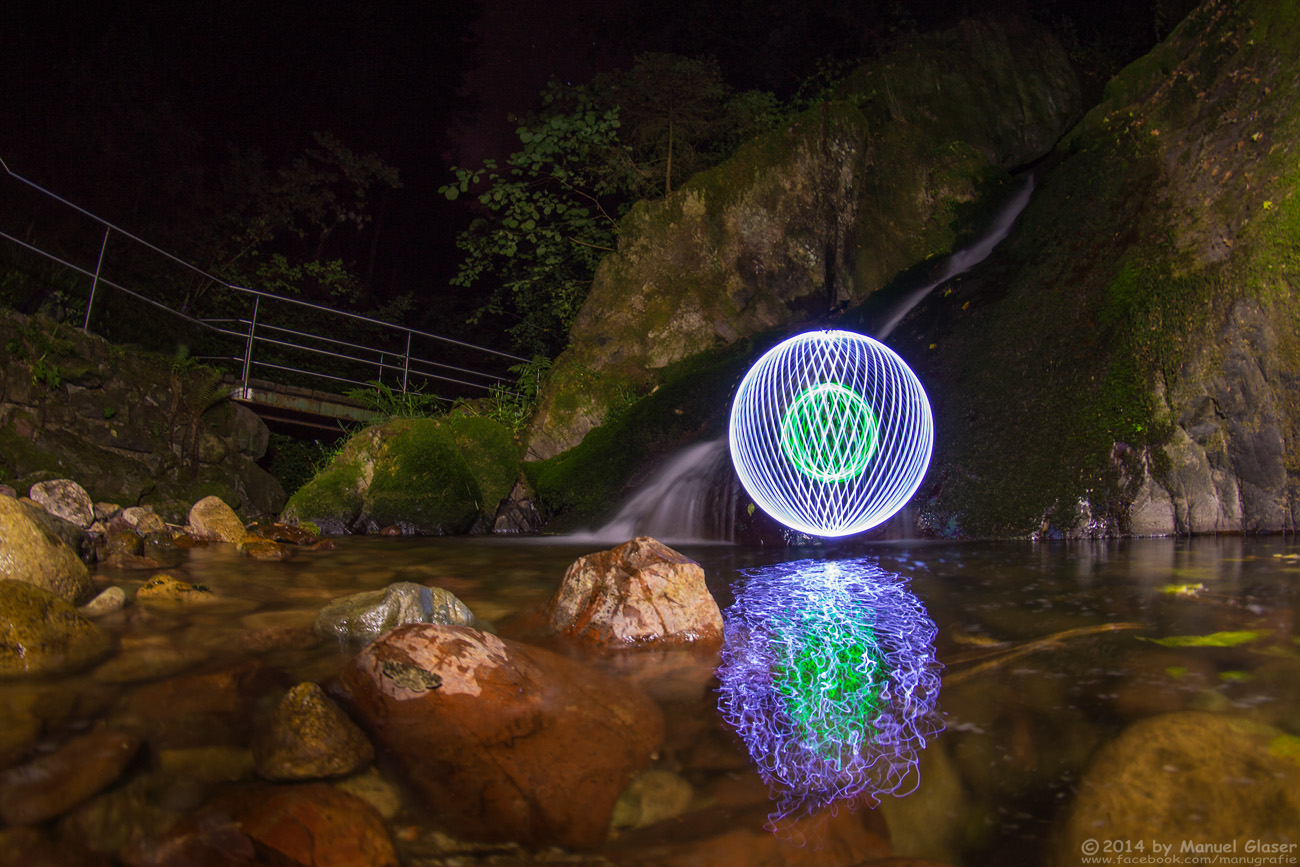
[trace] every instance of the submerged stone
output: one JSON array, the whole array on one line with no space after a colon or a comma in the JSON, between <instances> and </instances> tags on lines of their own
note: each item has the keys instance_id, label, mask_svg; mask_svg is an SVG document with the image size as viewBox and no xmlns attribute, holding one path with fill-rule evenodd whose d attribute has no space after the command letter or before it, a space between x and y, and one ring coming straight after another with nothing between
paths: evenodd
<instances>
[{"instance_id":1,"label":"submerged stone","mask_svg":"<svg viewBox=\"0 0 1300 867\"><path fill-rule=\"evenodd\" d=\"M428 587L411 582L397 582L381 590L362 592L333 600L320 611L314 625L315 634L322 638L350 642L366 642L402 624L421 623L468 626L480 629L489 629L453 594L441 588Z\"/></svg>"},{"instance_id":2,"label":"submerged stone","mask_svg":"<svg viewBox=\"0 0 1300 867\"><path fill-rule=\"evenodd\" d=\"M102 729L77 737L59 749L32 762L0 773L0 818L12 825L32 824L61 814L105 787L118 778L141 744L139 740L127 734L109 729Z\"/></svg>"},{"instance_id":3,"label":"submerged stone","mask_svg":"<svg viewBox=\"0 0 1300 867\"><path fill-rule=\"evenodd\" d=\"M1149 840L1205 846L1234 846L1242 853L1247 842L1292 840L1300 813L1300 756L1278 747L1287 743L1282 731L1240 718L1220 714L1188 711L1155 716L1132 724L1115 739L1098 750L1083 777L1066 816L1054 860L1058 865L1077 864L1082 845L1088 839Z\"/></svg>"},{"instance_id":4,"label":"submerged stone","mask_svg":"<svg viewBox=\"0 0 1300 867\"><path fill-rule=\"evenodd\" d=\"M360 771L373 760L373 748L362 732L316 683L304 682L292 688L278 705L268 725L260 731L253 743L257 774L272 780L304 780L343 776Z\"/></svg>"},{"instance_id":5,"label":"submerged stone","mask_svg":"<svg viewBox=\"0 0 1300 867\"><path fill-rule=\"evenodd\" d=\"M113 639L80 614L69 602L50 592L25 582L0 579L0 676L49 674L79 669L95 661L111 649Z\"/></svg>"},{"instance_id":6,"label":"submerged stone","mask_svg":"<svg viewBox=\"0 0 1300 867\"><path fill-rule=\"evenodd\" d=\"M378 743L393 755L407 780L435 816L459 837L584 848L598 847L607 837L613 807L634 772L645 765L663 741L662 711L652 701L592 667L549 652L464 627L415 624L394 629L363 650L345 669L341 679L356 712Z\"/></svg>"}]
</instances>

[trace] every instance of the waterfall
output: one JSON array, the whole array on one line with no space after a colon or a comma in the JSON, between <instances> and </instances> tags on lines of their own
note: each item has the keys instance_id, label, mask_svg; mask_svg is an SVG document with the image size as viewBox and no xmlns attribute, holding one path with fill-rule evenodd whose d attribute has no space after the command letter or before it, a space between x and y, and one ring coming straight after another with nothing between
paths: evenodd
<instances>
[{"instance_id":1,"label":"waterfall","mask_svg":"<svg viewBox=\"0 0 1300 867\"><path fill-rule=\"evenodd\" d=\"M645 534L670 542L732 541L734 512L740 486L730 462L728 439L724 436L691 445L669 458L622 506L610 521L592 532L574 535L577 540L617 543ZM977 265L1008 235L1033 193L1033 174L1028 174L1020 187L997 212L987 232L969 246L952 253L939 279L914 291L900 301L874 336L883 341L906 315L936 287ZM891 538L910 529L910 520L889 531ZM903 510L906 520L911 511Z\"/></svg>"},{"instance_id":2,"label":"waterfall","mask_svg":"<svg viewBox=\"0 0 1300 867\"><path fill-rule=\"evenodd\" d=\"M579 539L607 542L621 542L642 535L648 535L667 542L732 541L732 521L739 485L732 470L727 439L721 438L693 444L676 453L653 474L623 505L611 520L593 532L579 535Z\"/></svg>"},{"instance_id":3,"label":"waterfall","mask_svg":"<svg viewBox=\"0 0 1300 867\"><path fill-rule=\"evenodd\" d=\"M897 306L874 336L878 340L884 341L905 316L936 287L967 271L987 258L995 247L1009 234L1016 220L1029 202L1034 186L1033 174L1027 174L1020 187L996 213L988 231L973 244L955 252L950 256L944 269L938 279L908 294Z\"/></svg>"}]
</instances>

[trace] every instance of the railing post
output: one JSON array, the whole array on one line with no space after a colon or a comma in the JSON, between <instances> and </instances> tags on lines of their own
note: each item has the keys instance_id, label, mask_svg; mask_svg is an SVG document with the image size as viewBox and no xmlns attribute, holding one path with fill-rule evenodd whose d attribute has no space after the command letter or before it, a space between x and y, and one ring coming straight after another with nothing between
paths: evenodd
<instances>
[{"instance_id":1,"label":"railing post","mask_svg":"<svg viewBox=\"0 0 1300 867\"><path fill-rule=\"evenodd\" d=\"M403 362L402 393L407 394L411 340L411 333L408 329L406 337L406 344Z\"/></svg>"},{"instance_id":2,"label":"railing post","mask_svg":"<svg viewBox=\"0 0 1300 867\"><path fill-rule=\"evenodd\" d=\"M242 373L243 397L247 398L249 391L249 381L255 329L257 322L261 295L254 295L254 306L251 320L250 320Z\"/></svg>"},{"instance_id":3,"label":"railing post","mask_svg":"<svg viewBox=\"0 0 1300 867\"><path fill-rule=\"evenodd\" d=\"M88 331L90 319L103 260L111 229L106 227L99 254L94 275L93 277L85 315L83 322L83 331Z\"/></svg>"}]
</instances>

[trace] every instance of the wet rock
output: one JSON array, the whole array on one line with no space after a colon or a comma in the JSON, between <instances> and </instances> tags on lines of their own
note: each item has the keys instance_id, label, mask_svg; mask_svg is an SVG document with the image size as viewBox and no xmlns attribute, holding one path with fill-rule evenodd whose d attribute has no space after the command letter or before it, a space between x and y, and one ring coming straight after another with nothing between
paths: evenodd
<instances>
[{"instance_id":1,"label":"wet rock","mask_svg":"<svg viewBox=\"0 0 1300 867\"><path fill-rule=\"evenodd\" d=\"M1097 752L1082 779L1064 822L1053 862L1076 865L1085 839L1124 839L1223 846L1235 842L1240 853L1248 840L1293 841L1300 809L1300 757L1285 748L1292 740L1279 730L1230 716L1193 711L1172 713L1135 722Z\"/></svg>"},{"instance_id":2,"label":"wet rock","mask_svg":"<svg viewBox=\"0 0 1300 867\"><path fill-rule=\"evenodd\" d=\"M399 867L392 841L379 814L368 803L321 782L294 786L247 785L221 792L195 816L178 823L163 839L125 854L126 863L143 867L198 867L249 863L309 867Z\"/></svg>"},{"instance_id":3,"label":"wet rock","mask_svg":"<svg viewBox=\"0 0 1300 867\"><path fill-rule=\"evenodd\" d=\"M481 629L488 628L455 595L441 588L431 588L411 582L397 582L381 590L357 593L331 601L319 612L313 629L320 638L359 643L372 640L383 633L404 624L421 623L470 626Z\"/></svg>"},{"instance_id":4,"label":"wet rock","mask_svg":"<svg viewBox=\"0 0 1300 867\"><path fill-rule=\"evenodd\" d=\"M626 867L690 867L697 865L726 865L730 867L824 867L828 865L874 865L892 854L887 835L878 812L862 809L854 811L841 804L838 809L828 808L810 816L779 820L769 827L766 803L741 810L706 809L690 813L672 822L620 834L605 851L612 861Z\"/></svg>"},{"instance_id":5,"label":"wet rock","mask_svg":"<svg viewBox=\"0 0 1300 867\"><path fill-rule=\"evenodd\" d=\"M75 604L84 603L94 596L95 589L85 565L73 550L48 530L32 519L25 508L16 500L0 497L0 578L30 583L54 593Z\"/></svg>"},{"instance_id":6,"label":"wet rock","mask_svg":"<svg viewBox=\"0 0 1300 867\"><path fill-rule=\"evenodd\" d=\"M77 609L78 613L87 618L98 618L118 611L125 607L128 601L126 593L121 587L113 586L101 592L87 603Z\"/></svg>"},{"instance_id":7,"label":"wet rock","mask_svg":"<svg viewBox=\"0 0 1300 867\"><path fill-rule=\"evenodd\" d=\"M169 642L157 641L135 641L129 644L125 638L121 652L97 667L92 674L95 680L102 683L118 684L152 680L173 675L207 661L207 654L200 649L174 646Z\"/></svg>"},{"instance_id":8,"label":"wet rock","mask_svg":"<svg viewBox=\"0 0 1300 867\"><path fill-rule=\"evenodd\" d=\"M94 521L94 506L88 494L78 483L68 479L61 479L40 482L32 486L29 492L29 497L46 511L83 529L88 528Z\"/></svg>"},{"instance_id":9,"label":"wet rock","mask_svg":"<svg viewBox=\"0 0 1300 867\"><path fill-rule=\"evenodd\" d=\"M165 573L157 573L151 577L140 587L135 596L136 603L161 603L200 604L217 600L217 596L205 586L183 581Z\"/></svg>"},{"instance_id":10,"label":"wet rock","mask_svg":"<svg viewBox=\"0 0 1300 867\"><path fill-rule=\"evenodd\" d=\"M283 542L296 545L310 545L320 540L320 535L304 527L285 524L277 522L258 522L252 530L265 539L277 542Z\"/></svg>"},{"instance_id":11,"label":"wet rock","mask_svg":"<svg viewBox=\"0 0 1300 867\"><path fill-rule=\"evenodd\" d=\"M610 677L577 661L465 627L415 624L397 628L372 643L347 665L341 679L355 710L376 741L396 757L408 781L438 819L466 838L585 848L599 846L606 837L614 804L635 771L644 766L663 740L663 721L659 706Z\"/></svg>"},{"instance_id":12,"label":"wet rock","mask_svg":"<svg viewBox=\"0 0 1300 867\"><path fill-rule=\"evenodd\" d=\"M263 561L280 561L290 558L289 550L284 546L276 542L265 539L258 539L250 540L246 538L239 546L241 552L252 559Z\"/></svg>"},{"instance_id":13,"label":"wet rock","mask_svg":"<svg viewBox=\"0 0 1300 867\"><path fill-rule=\"evenodd\" d=\"M402 794L398 787L383 777L373 766L365 772L333 783L336 788L361 799L375 808L386 821L390 821L397 815L403 804Z\"/></svg>"},{"instance_id":14,"label":"wet rock","mask_svg":"<svg viewBox=\"0 0 1300 867\"><path fill-rule=\"evenodd\" d=\"M139 687L122 701L116 719L121 726L146 738L153 749L240 743L254 708L261 697L279 686L275 672L255 661L242 661L235 663L218 665Z\"/></svg>"},{"instance_id":15,"label":"wet rock","mask_svg":"<svg viewBox=\"0 0 1300 867\"><path fill-rule=\"evenodd\" d=\"M101 855L78 849L66 843L52 841L37 829L25 827L0 828L0 864L18 867L111 867L109 859Z\"/></svg>"},{"instance_id":16,"label":"wet rock","mask_svg":"<svg viewBox=\"0 0 1300 867\"><path fill-rule=\"evenodd\" d=\"M523 480L518 480L506 498L501 502L493 521L492 532L500 534L512 534L535 533L541 528L544 522L537 508L531 491Z\"/></svg>"},{"instance_id":17,"label":"wet rock","mask_svg":"<svg viewBox=\"0 0 1300 867\"><path fill-rule=\"evenodd\" d=\"M639 537L613 549L581 557L571 565L558 591L548 604L547 615L552 630L583 643L604 646L692 642L721 643L723 626L720 610L705 585L704 572L700 565L650 537Z\"/></svg>"},{"instance_id":18,"label":"wet rock","mask_svg":"<svg viewBox=\"0 0 1300 867\"><path fill-rule=\"evenodd\" d=\"M270 780L305 780L341 776L354 773L369 765L374 756L372 745L360 730L316 683L304 682L292 688L277 707L268 725L260 731L254 742L257 774Z\"/></svg>"},{"instance_id":19,"label":"wet rock","mask_svg":"<svg viewBox=\"0 0 1300 867\"><path fill-rule=\"evenodd\" d=\"M209 541L237 543L243 540L246 534L245 526L233 509L217 496L208 496L195 503L190 509L186 530L193 537Z\"/></svg>"},{"instance_id":20,"label":"wet rock","mask_svg":"<svg viewBox=\"0 0 1300 867\"><path fill-rule=\"evenodd\" d=\"M23 758L35 744L41 733L42 725L40 720L32 711L30 707L14 706L8 703L0 704L0 768L8 768Z\"/></svg>"},{"instance_id":21,"label":"wet rock","mask_svg":"<svg viewBox=\"0 0 1300 867\"><path fill-rule=\"evenodd\" d=\"M119 731L102 729L75 738L56 751L27 764L0 773L0 818L10 825L32 824L61 814L110 784L117 779L140 746L138 739Z\"/></svg>"},{"instance_id":22,"label":"wet rock","mask_svg":"<svg viewBox=\"0 0 1300 867\"><path fill-rule=\"evenodd\" d=\"M637 774L616 802L610 826L616 829L642 828L675 817L685 812L690 803L693 793L690 783L676 774L664 770L650 769Z\"/></svg>"},{"instance_id":23,"label":"wet rock","mask_svg":"<svg viewBox=\"0 0 1300 867\"><path fill-rule=\"evenodd\" d=\"M161 836L188 812L200 806L207 796L203 788L190 780L179 780L159 772L146 772L90 798L66 814L58 824L59 838L82 849L105 856L114 856L131 846Z\"/></svg>"},{"instance_id":24,"label":"wet rock","mask_svg":"<svg viewBox=\"0 0 1300 867\"><path fill-rule=\"evenodd\" d=\"M166 531L166 525L162 518L149 507L134 506L123 510L109 522L110 531L116 531L120 529L130 529L142 537L150 533Z\"/></svg>"},{"instance_id":25,"label":"wet rock","mask_svg":"<svg viewBox=\"0 0 1300 867\"><path fill-rule=\"evenodd\" d=\"M78 613L74 607L62 598L39 587L20 581L0 580L0 676L47 674L74 670L87 666L108 652L112 646L112 638Z\"/></svg>"},{"instance_id":26,"label":"wet rock","mask_svg":"<svg viewBox=\"0 0 1300 867\"><path fill-rule=\"evenodd\" d=\"M82 561L89 564L96 562L96 551L94 543L87 530L59 516L46 511L32 501L24 499L19 502L27 508L29 517L47 530L74 551Z\"/></svg>"},{"instance_id":27,"label":"wet rock","mask_svg":"<svg viewBox=\"0 0 1300 867\"><path fill-rule=\"evenodd\" d=\"M105 524L121 513L122 508L118 503L104 502L95 502L93 505L93 512L95 523Z\"/></svg>"},{"instance_id":28,"label":"wet rock","mask_svg":"<svg viewBox=\"0 0 1300 867\"><path fill-rule=\"evenodd\" d=\"M157 751L157 763L161 771L172 776L207 783L234 782L251 778L255 764L253 754L249 749L237 746L219 744L202 746L165 748Z\"/></svg>"},{"instance_id":29,"label":"wet rock","mask_svg":"<svg viewBox=\"0 0 1300 867\"><path fill-rule=\"evenodd\" d=\"M150 532L142 538L142 555L146 557L162 563L178 563L181 557L181 551L176 545L170 532L164 530Z\"/></svg>"},{"instance_id":30,"label":"wet rock","mask_svg":"<svg viewBox=\"0 0 1300 867\"><path fill-rule=\"evenodd\" d=\"M12 487L6 484L0 484L0 496L16 499L18 495L16 490Z\"/></svg>"},{"instance_id":31,"label":"wet rock","mask_svg":"<svg viewBox=\"0 0 1300 867\"><path fill-rule=\"evenodd\" d=\"M115 531L110 531L105 543L105 556L110 566L122 558L141 556L143 551L143 541L141 536L135 531L131 529L123 529Z\"/></svg>"}]
</instances>

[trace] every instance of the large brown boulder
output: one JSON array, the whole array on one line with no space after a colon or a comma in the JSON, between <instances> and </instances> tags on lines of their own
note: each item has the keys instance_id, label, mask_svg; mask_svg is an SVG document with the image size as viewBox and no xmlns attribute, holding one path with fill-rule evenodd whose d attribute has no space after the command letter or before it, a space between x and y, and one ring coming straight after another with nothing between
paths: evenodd
<instances>
[{"instance_id":1,"label":"large brown boulder","mask_svg":"<svg viewBox=\"0 0 1300 867\"><path fill-rule=\"evenodd\" d=\"M570 566L559 589L547 605L547 616L551 629L570 638L599 646L619 646L692 642L721 643L723 626L720 610L706 586L704 571L699 564L651 537L638 537L615 548L581 557Z\"/></svg>"},{"instance_id":2,"label":"large brown boulder","mask_svg":"<svg viewBox=\"0 0 1300 867\"><path fill-rule=\"evenodd\" d=\"M71 548L34 520L17 500L0 496L0 578L29 583L47 590L75 604L85 603L96 594L86 566Z\"/></svg>"},{"instance_id":3,"label":"large brown boulder","mask_svg":"<svg viewBox=\"0 0 1300 867\"><path fill-rule=\"evenodd\" d=\"M635 771L644 766L663 741L663 720L658 705L615 680L577 661L465 627L415 624L392 630L365 649L345 669L341 678L357 715L378 743L392 754L430 810L460 837L581 848L597 847L605 840L615 803Z\"/></svg>"}]
</instances>

